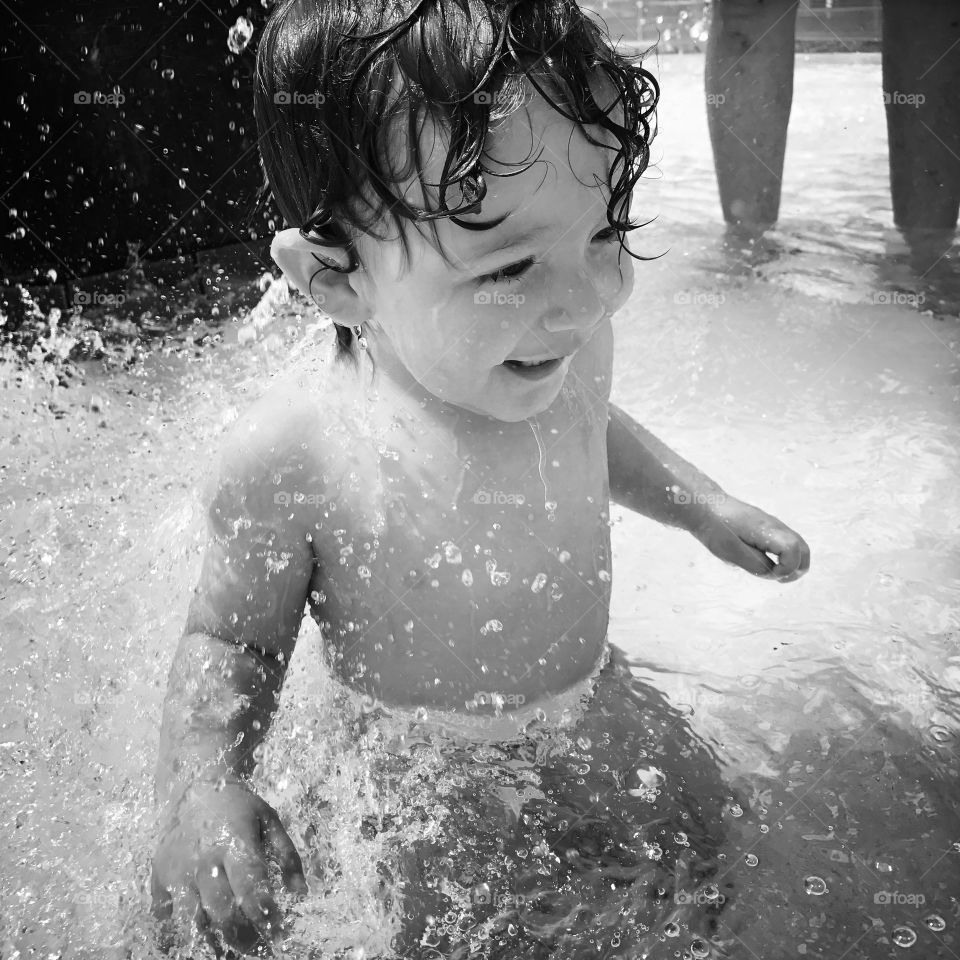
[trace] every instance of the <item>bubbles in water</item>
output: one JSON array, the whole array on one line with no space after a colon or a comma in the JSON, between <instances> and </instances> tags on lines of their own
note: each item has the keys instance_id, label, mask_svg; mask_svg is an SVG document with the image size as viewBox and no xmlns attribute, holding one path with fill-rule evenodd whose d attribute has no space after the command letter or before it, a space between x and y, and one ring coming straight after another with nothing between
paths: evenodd
<instances>
[{"instance_id":1,"label":"bubbles in water","mask_svg":"<svg viewBox=\"0 0 960 960\"><path fill-rule=\"evenodd\" d=\"M547 578L546 573L538 572L531 583L531 590L533 593L537 593L541 591L547 582Z\"/></svg>"},{"instance_id":2,"label":"bubbles in water","mask_svg":"<svg viewBox=\"0 0 960 960\"><path fill-rule=\"evenodd\" d=\"M754 854L750 853L745 856L744 860L745 864L749 867L757 866L759 862L758 857Z\"/></svg>"},{"instance_id":3,"label":"bubbles in water","mask_svg":"<svg viewBox=\"0 0 960 960\"><path fill-rule=\"evenodd\" d=\"M561 563L565 563L569 561L572 555L566 550L561 550L558 555L558 561Z\"/></svg>"},{"instance_id":4,"label":"bubbles in water","mask_svg":"<svg viewBox=\"0 0 960 960\"><path fill-rule=\"evenodd\" d=\"M679 936L680 932L680 927L676 922L670 921L664 925L664 932L665 936L672 938Z\"/></svg>"},{"instance_id":5,"label":"bubbles in water","mask_svg":"<svg viewBox=\"0 0 960 960\"><path fill-rule=\"evenodd\" d=\"M703 895L705 899L711 902L718 900L720 896L720 892L718 886L715 884L709 884L703 888Z\"/></svg>"},{"instance_id":6,"label":"bubbles in water","mask_svg":"<svg viewBox=\"0 0 960 960\"><path fill-rule=\"evenodd\" d=\"M231 52L235 54L240 54L246 49L252 37L253 31L253 25L245 16L239 16L237 20L228 32L227 45Z\"/></svg>"},{"instance_id":7,"label":"bubbles in water","mask_svg":"<svg viewBox=\"0 0 960 960\"><path fill-rule=\"evenodd\" d=\"M765 834L769 832L769 826L766 824L761 824L759 829L761 833Z\"/></svg>"},{"instance_id":8,"label":"bubbles in water","mask_svg":"<svg viewBox=\"0 0 960 960\"><path fill-rule=\"evenodd\" d=\"M827 893L828 889L826 883L821 877L811 875L805 878L804 883L805 892L809 895L820 896Z\"/></svg>"},{"instance_id":9,"label":"bubbles in water","mask_svg":"<svg viewBox=\"0 0 960 960\"><path fill-rule=\"evenodd\" d=\"M930 736L936 741L942 743L948 741L951 735L949 730L942 726L938 725L932 725L929 730Z\"/></svg>"},{"instance_id":10,"label":"bubbles in water","mask_svg":"<svg viewBox=\"0 0 960 960\"><path fill-rule=\"evenodd\" d=\"M938 932L942 932L946 927L946 923L943 917L936 914L931 914L924 919L924 923L931 931Z\"/></svg>"},{"instance_id":11,"label":"bubbles in water","mask_svg":"<svg viewBox=\"0 0 960 960\"><path fill-rule=\"evenodd\" d=\"M743 811L742 807L738 804L735 803L730 806L729 811L731 816L737 818L743 815Z\"/></svg>"},{"instance_id":12,"label":"bubbles in water","mask_svg":"<svg viewBox=\"0 0 960 960\"><path fill-rule=\"evenodd\" d=\"M498 571L494 560L490 559L486 561L485 567L490 579L492 586L504 586L510 582L511 575L508 571Z\"/></svg>"},{"instance_id":13,"label":"bubbles in water","mask_svg":"<svg viewBox=\"0 0 960 960\"><path fill-rule=\"evenodd\" d=\"M434 569L438 568L441 561L441 554L437 552L425 559L427 565Z\"/></svg>"},{"instance_id":14,"label":"bubbles in water","mask_svg":"<svg viewBox=\"0 0 960 960\"><path fill-rule=\"evenodd\" d=\"M710 953L710 949L707 943L700 939L694 939L691 943L689 948L691 957L699 960L709 957Z\"/></svg>"},{"instance_id":15,"label":"bubbles in water","mask_svg":"<svg viewBox=\"0 0 960 960\"><path fill-rule=\"evenodd\" d=\"M482 636L492 632L500 632L503 628L502 622L496 619L489 620L481 627L480 632Z\"/></svg>"},{"instance_id":16,"label":"bubbles in water","mask_svg":"<svg viewBox=\"0 0 960 960\"><path fill-rule=\"evenodd\" d=\"M907 926L898 926L893 929L891 936L893 943L900 947L905 948L910 947L915 944L917 940L917 936L914 930Z\"/></svg>"},{"instance_id":17,"label":"bubbles in water","mask_svg":"<svg viewBox=\"0 0 960 960\"><path fill-rule=\"evenodd\" d=\"M461 579L463 584L468 587L472 586L473 582L473 577L472 572L468 569L464 569L462 573Z\"/></svg>"},{"instance_id":18,"label":"bubbles in water","mask_svg":"<svg viewBox=\"0 0 960 960\"><path fill-rule=\"evenodd\" d=\"M552 600L557 601L563 597L563 593L558 583L555 582L551 582L549 591L549 595Z\"/></svg>"},{"instance_id":19,"label":"bubbles in water","mask_svg":"<svg viewBox=\"0 0 960 960\"><path fill-rule=\"evenodd\" d=\"M674 836L675 842L679 845L684 846L688 845L689 841L687 836L683 831L678 831Z\"/></svg>"},{"instance_id":20,"label":"bubbles in water","mask_svg":"<svg viewBox=\"0 0 960 960\"><path fill-rule=\"evenodd\" d=\"M462 563L462 554L460 549L456 544L451 541L445 541L442 545L445 559L448 563L456 565Z\"/></svg>"},{"instance_id":21,"label":"bubbles in water","mask_svg":"<svg viewBox=\"0 0 960 960\"><path fill-rule=\"evenodd\" d=\"M168 67L161 71L162 78L168 81L174 79L175 75L174 69Z\"/></svg>"},{"instance_id":22,"label":"bubbles in water","mask_svg":"<svg viewBox=\"0 0 960 960\"><path fill-rule=\"evenodd\" d=\"M611 578L609 573L606 569L602 569L598 571L598 576L600 580L605 582L609 582Z\"/></svg>"}]
</instances>

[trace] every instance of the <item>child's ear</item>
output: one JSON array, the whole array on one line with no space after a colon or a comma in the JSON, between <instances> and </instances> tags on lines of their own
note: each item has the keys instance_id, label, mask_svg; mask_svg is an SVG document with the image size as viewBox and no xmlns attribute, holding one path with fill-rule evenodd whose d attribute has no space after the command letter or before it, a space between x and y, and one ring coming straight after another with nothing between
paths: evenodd
<instances>
[{"instance_id":1,"label":"child's ear","mask_svg":"<svg viewBox=\"0 0 960 960\"><path fill-rule=\"evenodd\" d=\"M338 324L347 325L362 323L370 317L370 312L350 281L350 274L327 267L324 263L334 263L344 271L349 265L349 256L343 248L327 247L312 243L301 236L298 227L282 229L275 236L271 245L271 255L291 284L297 287L307 299L315 303Z\"/></svg>"}]
</instances>

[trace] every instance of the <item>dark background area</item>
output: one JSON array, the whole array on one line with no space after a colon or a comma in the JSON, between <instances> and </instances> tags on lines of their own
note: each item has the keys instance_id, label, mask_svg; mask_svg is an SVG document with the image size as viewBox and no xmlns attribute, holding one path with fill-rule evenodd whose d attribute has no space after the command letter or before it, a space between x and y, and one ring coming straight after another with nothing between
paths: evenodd
<instances>
[{"instance_id":1,"label":"dark background area","mask_svg":"<svg viewBox=\"0 0 960 960\"><path fill-rule=\"evenodd\" d=\"M217 0L168 0L121 7L109 2L20 2L4 6L6 26L0 34L0 127L2 143L0 270L5 282L70 285L80 279L130 267L136 259L193 267L202 262L204 250L232 249L220 257L236 267L269 270L268 240L279 219L269 206L254 213L261 178L252 110L252 74L259 32L269 12L263 5ZM633 0L601 0L590 5L607 20L614 37L647 46L660 36L662 51L699 49L690 28L707 15L703 0L660 0L639 5ZM876 49L879 32L879 3L818 2L800 6L797 46L843 49ZM242 15L253 24L253 39L240 54L228 50L228 32Z\"/></svg>"},{"instance_id":2,"label":"dark background area","mask_svg":"<svg viewBox=\"0 0 960 960\"><path fill-rule=\"evenodd\" d=\"M61 282L129 264L132 243L143 260L193 259L200 249L239 244L253 260L263 257L269 213L251 217L261 180L252 112L251 81L256 37L268 13L263 6L192 0L170 0L122 7L105 2L15 4L0 38L3 219L0 268L6 280L41 280L52 267ZM243 15L254 24L254 41L238 56L227 49L228 30Z\"/></svg>"}]
</instances>

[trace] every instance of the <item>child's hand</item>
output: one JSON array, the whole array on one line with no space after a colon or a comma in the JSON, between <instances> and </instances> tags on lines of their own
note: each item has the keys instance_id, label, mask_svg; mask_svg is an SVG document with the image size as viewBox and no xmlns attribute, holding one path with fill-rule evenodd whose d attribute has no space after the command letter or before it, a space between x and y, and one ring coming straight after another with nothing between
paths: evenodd
<instances>
[{"instance_id":1,"label":"child's hand","mask_svg":"<svg viewBox=\"0 0 960 960\"><path fill-rule=\"evenodd\" d=\"M793 581L805 574L810 564L810 548L800 536L776 518L755 507L734 498L727 497L709 508L705 521L691 533L713 554L726 562L734 564L759 577L787 582ZM778 556L776 563L767 556L767 552Z\"/></svg>"},{"instance_id":2,"label":"child's hand","mask_svg":"<svg viewBox=\"0 0 960 960\"><path fill-rule=\"evenodd\" d=\"M190 801L182 801L178 812L165 829L153 861L152 889L153 915L163 924L165 936L169 939L171 923L196 925L217 957L224 955L214 931L219 931L226 945L244 953L265 954L268 946L282 934L282 915L271 892L266 857L268 851L280 864L284 884L292 893L307 893L301 858L272 807L238 782L229 782L218 792L212 783L191 788Z\"/></svg>"}]
</instances>

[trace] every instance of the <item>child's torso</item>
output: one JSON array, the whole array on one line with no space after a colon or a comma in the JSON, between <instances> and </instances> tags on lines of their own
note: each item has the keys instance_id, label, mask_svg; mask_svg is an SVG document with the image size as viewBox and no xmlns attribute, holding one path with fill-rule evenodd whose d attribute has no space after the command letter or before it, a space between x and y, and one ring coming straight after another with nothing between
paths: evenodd
<instances>
[{"instance_id":1,"label":"child's torso","mask_svg":"<svg viewBox=\"0 0 960 960\"><path fill-rule=\"evenodd\" d=\"M503 695L505 711L563 689L590 674L606 638L611 580L606 439L608 383L584 378L583 371L597 369L585 360L575 372L573 366L555 403L531 421L538 425L542 450L530 422L504 425L507 442L496 426L479 436L447 422L426 421L397 404L381 383L380 401L371 416L378 427L365 437L347 395L339 400L338 426L324 438L325 503L318 505L314 550L319 563L310 586L312 614L322 627L333 670L346 684L389 703L465 709L465 702L480 699L479 713L494 692Z\"/></svg>"}]
</instances>

